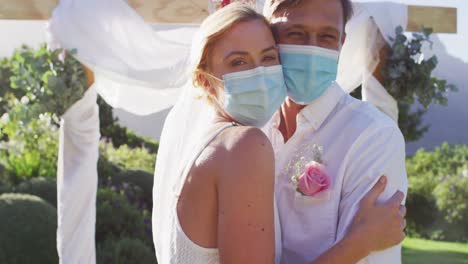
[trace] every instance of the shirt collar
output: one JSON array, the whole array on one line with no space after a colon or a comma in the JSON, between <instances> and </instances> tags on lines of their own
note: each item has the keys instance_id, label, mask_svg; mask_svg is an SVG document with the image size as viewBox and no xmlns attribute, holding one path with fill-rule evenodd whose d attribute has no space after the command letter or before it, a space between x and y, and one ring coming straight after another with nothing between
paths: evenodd
<instances>
[{"instance_id":1,"label":"shirt collar","mask_svg":"<svg viewBox=\"0 0 468 264\"><path fill-rule=\"evenodd\" d=\"M346 94L342 88L334 81L331 85L323 95L300 111L298 115L297 124L298 127L302 126L304 122L305 123L309 124L314 130L318 130L326 119L331 113L343 96Z\"/></svg>"}]
</instances>

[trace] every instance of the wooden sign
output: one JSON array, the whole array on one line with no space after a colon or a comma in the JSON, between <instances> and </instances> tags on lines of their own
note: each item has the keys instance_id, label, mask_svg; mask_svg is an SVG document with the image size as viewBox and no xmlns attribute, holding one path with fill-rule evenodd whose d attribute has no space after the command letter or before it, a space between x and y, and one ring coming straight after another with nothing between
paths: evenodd
<instances>
[{"instance_id":1,"label":"wooden sign","mask_svg":"<svg viewBox=\"0 0 468 264\"><path fill-rule=\"evenodd\" d=\"M149 23L191 23L200 24L208 15L208 0L128 0L129 4ZM44 20L49 18L53 9L59 0L0 0L0 19L36 20Z\"/></svg>"},{"instance_id":2,"label":"wooden sign","mask_svg":"<svg viewBox=\"0 0 468 264\"><path fill-rule=\"evenodd\" d=\"M189 23L200 24L208 15L208 0L129 0L131 6L135 8L138 13L144 17L147 22L154 23Z\"/></svg>"},{"instance_id":3,"label":"wooden sign","mask_svg":"<svg viewBox=\"0 0 468 264\"><path fill-rule=\"evenodd\" d=\"M422 25L432 28L434 31L434 33L457 33L457 9L455 8L434 7L424 6L413 6L409 5L408 8L408 23L407 30L409 31L416 32L420 30Z\"/></svg>"},{"instance_id":4,"label":"wooden sign","mask_svg":"<svg viewBox=\"0 0 468 264\"><path fill-rule=\"evenodd\" d=\"M0 19L38 20L44 19L48 19L54 7L56 6L57 0L0 0Z\"/></svg>"}]
</instances>

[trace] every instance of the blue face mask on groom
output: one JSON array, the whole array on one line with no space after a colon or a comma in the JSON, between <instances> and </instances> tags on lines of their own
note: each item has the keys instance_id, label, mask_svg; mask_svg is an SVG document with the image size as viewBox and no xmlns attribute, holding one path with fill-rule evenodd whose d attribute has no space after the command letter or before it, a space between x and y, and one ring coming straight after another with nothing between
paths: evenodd
<instances>
[{"instance_id":1,"label":"blue face mask on groom","mask_svg":"<svg viewBox=\"0 0 468 264\"><path fill-rule=\"evenodd\" d=\"M279 45L279 50L289 97L296 103L302 105L308 105L323 95L337 77L337 73L339 53L338 51L312 46L290 45Z\"/></svg>"}]
</instances>

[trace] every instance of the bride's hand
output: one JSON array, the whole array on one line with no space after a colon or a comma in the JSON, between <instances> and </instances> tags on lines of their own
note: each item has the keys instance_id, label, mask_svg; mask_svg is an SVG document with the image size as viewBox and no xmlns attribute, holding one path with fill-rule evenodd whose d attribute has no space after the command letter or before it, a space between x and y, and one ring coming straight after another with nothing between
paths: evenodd
<instances>
[{"instance_id":1,"label":"bride's hand","mask_svg":"<svg viewBox=\"0 0 468 264\"><path fill-rule=\"evenodd\" d=\"M404 199L404 194L398 190L388 201L382 204L377 203L377 199L384 190L386 186L387 180L383 175L378 182L360 202L360 207L352 223L348 234L356 239L355 243L360 243L366 248L368 252L383 250L393 246L397 245L403 241L405 237L404 229L406 226L405 214L406 216L406 207L401 204Z\"/></svg>"}]
</instances>

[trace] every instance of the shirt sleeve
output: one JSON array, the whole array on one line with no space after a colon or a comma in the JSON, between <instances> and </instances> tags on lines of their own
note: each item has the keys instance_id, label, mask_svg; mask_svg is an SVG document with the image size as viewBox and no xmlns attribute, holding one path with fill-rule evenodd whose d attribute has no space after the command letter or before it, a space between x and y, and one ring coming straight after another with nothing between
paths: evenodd
<instances>
[{"instance_id":1,"label":"shirt sleeve","mask_svg":"<svg viewBox=\"0 0 468 264\"><path fill-rule=\"evenodd\" d=\"M364 132L352 147L348 155L345 175L344 177L341 198L339 209L339 219L337 231L337 241L340 241L345 235L358 209L361 200L375 184L382 175L386 175L388 179L387 187L377 201L382 202L389 200L397 190L404 192L406 197L408 185L405 160L405 144L404 139L400 131L397 127L389 126L388 127L374 128ZM383 251L371 253L368 257L358 263L381 264L394 264L401 263L401 244Z\"/></svg>"},{"instance_id":2,"label":"shirt sleeve","mask_svg":"<svg viewBox=\"0 0 468 264\"><path fill-rule=\"evenodd\" d=\"M57 204L58 214L57 247L60 263L95 263L95 225L96 209L97 175L98 147L100 135L99 130L99 110L96 102L97 94L94 85L85 93L84 97L71 106L61 118L59 152L57 176Z\"/></svg>"}]
</instances>

